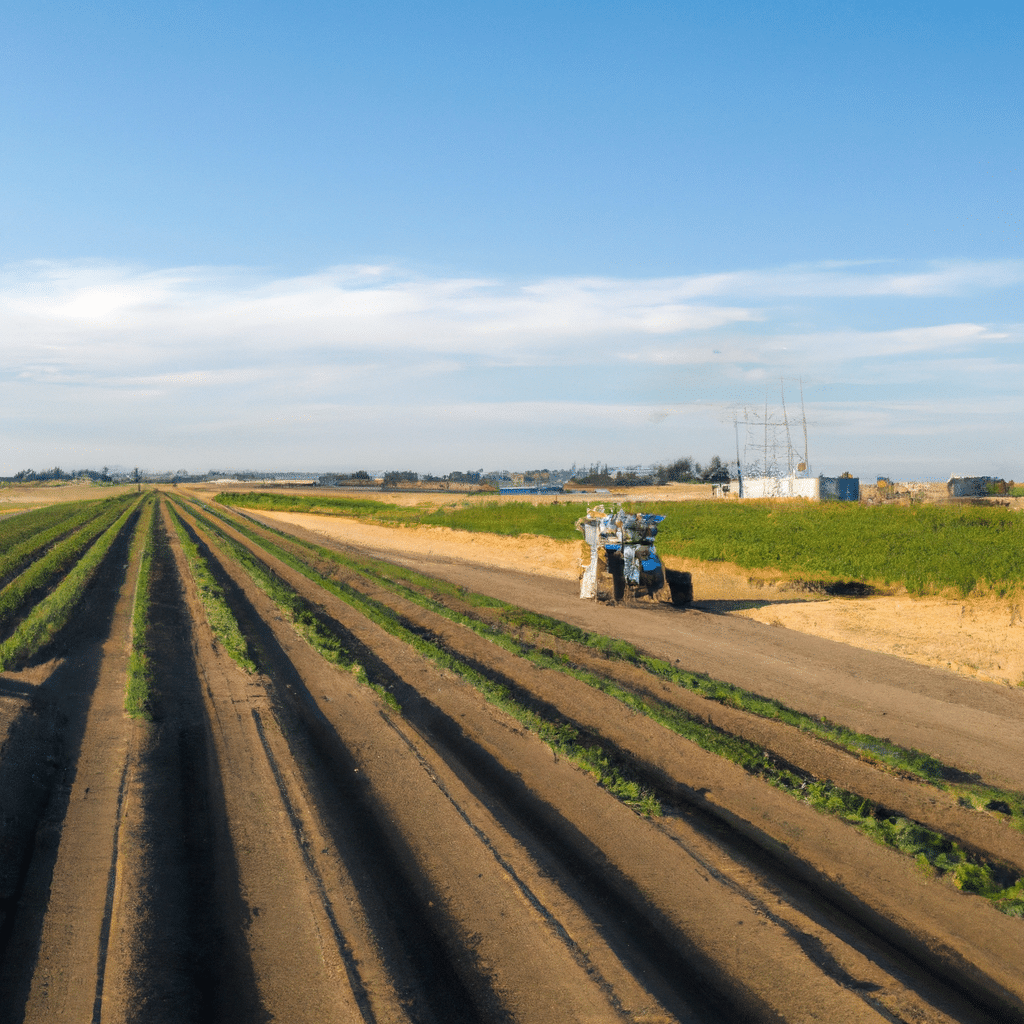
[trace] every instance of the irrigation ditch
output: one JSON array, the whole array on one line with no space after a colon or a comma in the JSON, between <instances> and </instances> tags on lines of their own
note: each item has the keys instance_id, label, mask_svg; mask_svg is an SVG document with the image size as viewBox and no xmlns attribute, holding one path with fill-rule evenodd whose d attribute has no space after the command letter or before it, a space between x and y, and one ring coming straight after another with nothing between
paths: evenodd
<instances>
[{"instance_id":1,"label":"irrigation ditch","mask_svg":"<svg viewBox=\"0 0 1024 1024\"><path fill-rule=\"evenodd\" d=\"M96 1021L501 1021L1024 1020L1024 984L1020 972L1024 903L1024 807L1019 793L929 754L697 673L624 640L379 559L280 530L243 512L164 492L0 523L0 613L0 797L0 1022L71 1018Z\"/></svg>"}]
</instances>

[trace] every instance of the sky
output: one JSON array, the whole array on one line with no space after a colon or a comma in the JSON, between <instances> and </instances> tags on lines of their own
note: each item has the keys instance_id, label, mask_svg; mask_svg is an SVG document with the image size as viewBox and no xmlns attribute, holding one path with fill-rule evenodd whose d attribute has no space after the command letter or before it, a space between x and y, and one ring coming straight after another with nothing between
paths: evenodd
<instances>
[{"instance_id":1,"label":"sky","mask_svg":"<svg viewBox=\"0 0 1024 1024\"><path fill-rule=\"evenodd\" d=\"M138 466L156 470L458 471L665 463L683 456L755 459L759 416L799 422L802 396L811 471L921 480L973 473L1024 479L1024 254L1022 250L1024 5L1005 2L556 2L307 2L6 0L0 13L0 471Z\"/></svg>"}]
</instances>

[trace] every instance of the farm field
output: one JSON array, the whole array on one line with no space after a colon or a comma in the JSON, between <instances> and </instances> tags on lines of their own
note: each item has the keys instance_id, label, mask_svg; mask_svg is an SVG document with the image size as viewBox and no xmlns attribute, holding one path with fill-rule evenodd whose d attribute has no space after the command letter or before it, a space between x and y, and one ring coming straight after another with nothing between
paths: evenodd
<instances>
[{"instance_id":1,"label":"farm field","mask_svg":"<svg viewBox=\"0 0 1024 1024\"><path fill-rule=\"evenodd\" d=\"M169 491L66 506L66 518L43 508L0 520L0 559L11 558L0 599L10 593L0 644L0 1021L107 1021L979 1021L1024 1020L1024 766L1024 689L994 686L740 618L679 609L634 611L579 602L574 579L366 550L281 521Z\"/></svg>"},{"instance_id":2,"label":"farm field","mask_svg":"<svg viewBox=\"0 0 1024 1024\"><path fill-rule=\"evenodd\" d=\"M870 506L846 502L689 500L681 502L632 500L628 496L594 495L591 501L553 498L545 502L504 498L394 504L383 495L353 497L310 493L228 492L218 496L234 506L266 511L330 514L390 526L426 525L464 532L514 536L531 535L562 541L578 539L573 523L596 501L615 509L621 500L629 511L666 513L657 541L661 555L712 562L729 562L746 569L778 571L800 581L828 586L850 580L885 589L896 585L914 593L952 592L962 596L981 590L1002 595L1024 589L1024 563L1019 556L1024 540L1024 516L1006 506L944 505L892 505Z\"/></svg>"}]
</instances>

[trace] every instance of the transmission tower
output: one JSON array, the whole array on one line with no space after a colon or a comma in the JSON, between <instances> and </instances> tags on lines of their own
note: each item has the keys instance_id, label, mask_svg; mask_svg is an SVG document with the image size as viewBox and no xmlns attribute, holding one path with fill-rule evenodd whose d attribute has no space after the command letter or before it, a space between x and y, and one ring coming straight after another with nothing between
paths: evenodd
<instances>
[{"instance_id":1,"label":"transmission tower","mask_svg":"<svg viewBox=\"0 0 1024 1024\"><path fill-rule=\"evenodd\" d=\"M745 407L743 411L744 441L742 459L738 450L737 457L741 474L748 479L763 478L779 482L786 477L809 475L809 465L807 447L807 426L803 406L802 381L800 382L801 402L801 416L804 446L802 453L794 445L789 416L786 408L783 379L780 383L780 407L770 407L767 392L764 407ZM771 491L781 493L781 484L777 483ZM739 416L735 422L738 442L739 428Z\"/></svg>"}]
</instances>

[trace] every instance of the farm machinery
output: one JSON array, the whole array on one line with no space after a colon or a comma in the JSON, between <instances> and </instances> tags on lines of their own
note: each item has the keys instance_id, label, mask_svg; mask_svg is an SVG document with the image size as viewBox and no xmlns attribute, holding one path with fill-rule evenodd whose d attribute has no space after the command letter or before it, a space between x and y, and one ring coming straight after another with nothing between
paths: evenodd
<instances>
[{"instance_id":1,"label":"farm machinery","mask_svg":"<svg viewBox=\"0 0 1024 1024\"><path fill-rule=\"evenodd\" d=\"M692 600L692 588L688 574L674 572L671 586L669 576L656 551L655 544L659 524L666 518L662 515L618 511L606 512L603 505L588 509L586 516L576 521L576 527L585 537L581 547L580 580L580 598L618 604L685 604Z\"/></svg>"}]
</instances>

